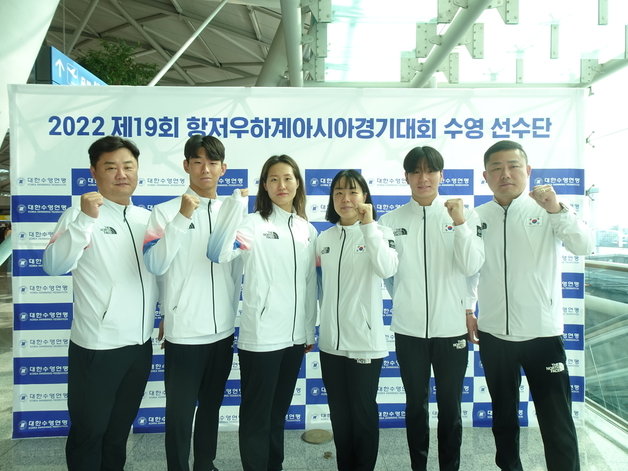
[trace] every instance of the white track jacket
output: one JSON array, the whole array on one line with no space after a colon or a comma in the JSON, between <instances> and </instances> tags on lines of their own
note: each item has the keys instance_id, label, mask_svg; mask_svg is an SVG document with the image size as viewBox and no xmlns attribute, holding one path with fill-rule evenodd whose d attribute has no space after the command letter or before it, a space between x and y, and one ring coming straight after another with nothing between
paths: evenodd
<instances>
[{"instance_id":1,"label":"white track jacket","mask_svg":"<svg viewBox=\"0 0 628 471\"><path fill-rule=\"evenodd\" d=\"M478 290L479 308L478 326L481 331L497 335L533 338L562 335L563 331L562 292L560 259L561 241L571 253L578 255L591 254L592 242L587 228L571 210L551 215L533 200L526 192L513 200L506 209L493 200L476 208L482 223L486 260L481 270Z\"/></svg>"},{"instance_id":2,"label":"white track jacket","mask_svg":"<svg viewBox=\"0 0 628 471\"><path fill-rule=\"evenodd\" d=\"M149 211L132 205L124 206L105 199L97 218L93 218L80 211L80 207L71 207L62 214L43 256L43 269L50 275L62 275L72 271L74 290L74 311L70 337L71 341L84 348L96 350L112 349L130 345L142 344L149 340L154 328L154 317L158 294L156 279L146 268L142 256L142 243L147 222L150 215Z\"/></svg>"},{"instance_id":3,"label":"white track jacket","mask_svg":"<svg viewBox=\"0 0 628 471\"><path fill-rule=\"evenodd\" d=\"M199 197L200 203L190 219L180 214L181 196L153 207L144 241L144 260L149 270L160 277L161 295L161 311L164 316L164 326L165 338L170 342L181 344L205 344L224 339L233 333L235 318L239 302L242 273L242 265L239 260L223 264L214 264L207 257L207 241L215 228L222 201L200 197L189 187L185 193Z\"/></svg>"},{"instance_id":4,"label":"white track jacket","mask_svg":"<svg viewBox=\"0 0 628 471\"><path fill-rule=\"evenodd\" d=\"M393 276L397 270L398 260L393 233L388 227L381 227L375 222L363 226L358 222L351 226L336 225L321 233L317 240L317 253L322 273L322 297L320 305L319 349L324 352L354 358L369 359L386 357L388 353L383 324L382 279Z\"/></svg>"},{"instance_id":5,"label":"white track jacket","mask_svg":"<svg viewBox=\"0 0 628 471\"><path fill-rule=\"evenodd\" d=\"M304 219L293 213L289 213L273 204L273 211L268 220L264 220L258 213L247 214L242 221L241 214L242 210L237 198L228 198L224 203L218 219L217 230L212 233L208 247L208 257L215 262L225 262L241 255L244 261L244 277L242 293L242 306L238 342L238 348L259 352L280 350L297 344L314 344L317 288L315 258L316 229Z\"/></svg>"},{"instance_id":6,"label":"white track jacket","mask_svg":"<svg viewBox=\"0 0 628 471\"><path fill-rule=\"evenodd\" d=\"M408 203L381 217L380 224L391 228L395 237L395 242L399 257L399 267L393 281L393 312L391 330L400 334L422 338L459 336L467 333L465 313L470 298L467 277L475 274L480 268L484 260L484 251L479 220L476 214L469 210L465 212L466 223L455 226L444 205L446 200L438 195L430 206L421 206L412 198Z\"/></svg>"}]
</instances>

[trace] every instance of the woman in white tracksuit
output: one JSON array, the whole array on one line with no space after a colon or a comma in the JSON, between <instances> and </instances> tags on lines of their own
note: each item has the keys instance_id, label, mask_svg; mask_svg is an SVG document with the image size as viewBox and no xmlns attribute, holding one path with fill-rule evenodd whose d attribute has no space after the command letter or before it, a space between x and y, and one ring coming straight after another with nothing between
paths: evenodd
<instances>
[{"instance_id":1,"label":"woman in white tracksuit","mask_svg":"<svg viewBox=\"0 0 628 471\"><path fill-rule=\"evenodd\" d=\"M376 214L372 206L370 192L364 179L356 170L343 170L336 175L332 182L326 219L336 225L320 234L315 247L322 274L322 288L319 344L322 375L328 398L339 470L364 471L374 469L377 459L379 439L379 419L376 398L381 367L388 352L384 331L381 289L382 279L394 276L398 263L393 234L389 228L380 226L374 221Z\"/></svg>"},{"instance_id":2,"label":"woman in white tracksuit","mask_svg":"<svg viewBox=\"0 0 628 471\"><path fill-rule=\"evenodd\" d=\"M225 262L242 255L244 263L244 276L238 346L241 377L241 400L239 420L239 443L243 470L281 470L284 456L283 438L285 417L290 405L304 353L310 350L314 343L316 308L315 228L305 219L305 194L303 181L297 163L288 155L270 157L262 168L254 213L241 218L241 205L246 199L229 198L224 202L218 217L217 230L209 237L208 256L213 262Z\"/></svg>"}]
</instances>

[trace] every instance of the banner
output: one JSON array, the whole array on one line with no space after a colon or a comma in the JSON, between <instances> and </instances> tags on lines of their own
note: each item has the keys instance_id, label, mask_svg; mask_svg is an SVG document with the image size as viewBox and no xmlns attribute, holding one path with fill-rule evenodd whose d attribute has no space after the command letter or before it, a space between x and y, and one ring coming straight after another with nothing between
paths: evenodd
<instances>
[{"instance_id":1,"label":"banner","mask_svg":"<svg viewBox=\"0 0 628 471\"><path fill-rule=\"evenodd\" d=\"M580 212L584 212L583 129L583 91L575 89L520 89L514 90L408 89L90 87L10 86L12 187L14 336L14 438L67 434L67 352L73 293L71 276L46 276L41 267L43 251L62 212L79 201L80 194L97 189L89 173L88 147L94 140L111 133L132 139L140 147L139 182L133 202L148 209L185 191L188 179L182 168L184 142L193 134L213 134L225 143L227 171L221 180L218 195L229 195L234 188L249 188L255 196L262 164L270 155L289 154L299 163L306 183L308 217L320 231L330 226L324 221L331 181L339 169L358 168L366 178L379 216L406 203L411 198L402 167L403 157L412 147L430 145L443 154L446 168L439 194L460 196L470 208L490 200L492 195L482 176L484 151L499 139L519 140L525 149L533 169L530 185L552 183L563 200ZM584 282L584 257L563 253L564 334L572 385L574 420L581 425L584 402ZM321 376L318 350L306 355L287 418L287 428L330 428L325 388ZM394 350L394 335L388 329L394 308L384 288L384 319L390 355L384 361L379 387L380 426L404 427L405 395ZM463 390L462 414L464 426L491 426L491 405L477 346L470 346L468 367ZM137 433L164 431L163 353L155 341L153 367L134 429ZM236 354L219 419L223 430L237 430L240 394L239 363ZM534 406L524 377L521 389L520 417L522 425L536 425ZM435 387L432 381L430 404L431 423L436 424Z\"/></svg>"}]
</instances>

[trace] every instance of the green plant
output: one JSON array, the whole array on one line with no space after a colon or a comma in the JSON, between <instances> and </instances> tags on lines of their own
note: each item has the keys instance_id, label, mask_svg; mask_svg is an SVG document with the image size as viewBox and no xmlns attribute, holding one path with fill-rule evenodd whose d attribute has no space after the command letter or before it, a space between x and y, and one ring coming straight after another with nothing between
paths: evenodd
<instances>
[{"instance_id":1,"label":"green plant","mask_svg":"<svg viewBox=\"0 0 628 471\"><path fill-rule=\"evenodd\" d=\"M83 55L77 58L77 62L104 81L110 85L147 85L157 72L157 65L153 64L141 63L136 62L132 55L134 52L134 47L123 41L117 41L101 40L100 43L101 48L89 50Z\"/></svg>"}]
</instances>

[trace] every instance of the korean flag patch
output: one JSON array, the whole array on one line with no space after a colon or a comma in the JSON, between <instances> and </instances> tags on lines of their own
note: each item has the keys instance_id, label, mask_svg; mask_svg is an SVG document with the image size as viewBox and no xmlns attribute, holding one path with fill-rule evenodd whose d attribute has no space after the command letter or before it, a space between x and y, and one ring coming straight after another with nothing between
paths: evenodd
<instances>
[{"instance_id":1,"label":"korean flag patch","mask_svg":"<svg viewBox=\"0 0 628 471\"><path fill-rule=\"evenodd\" d=\"M532 217L528 218L527 225L530 226L541 226L542 224L542 219L539 215L539 217Z\"/></svg>"},{"instance_id":2,"label":"korean flag patch","mask_svg":"<svg viewBox=\"0 0 628 471\"><path fill-rule=\"evenodd\" d=\"M444 224L443 227L443 232L454 232L454 225L452 224Z\"/></svg>"}]
</instances>

